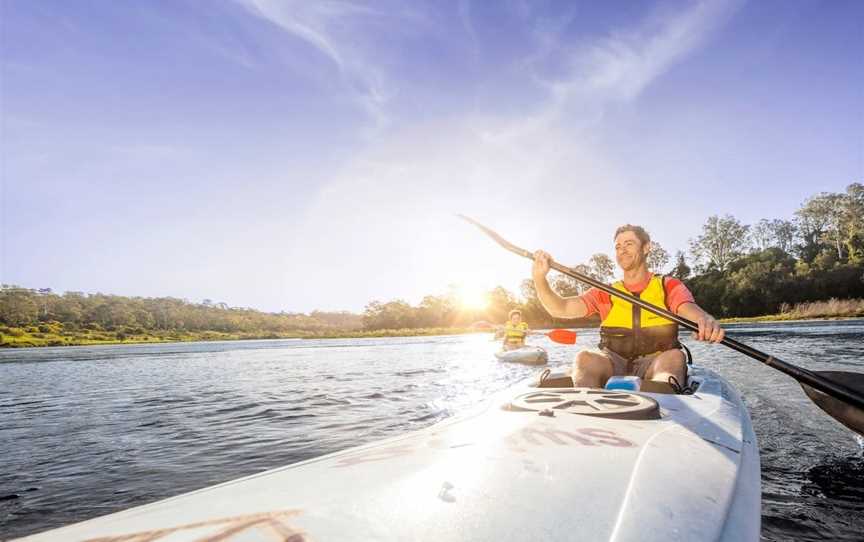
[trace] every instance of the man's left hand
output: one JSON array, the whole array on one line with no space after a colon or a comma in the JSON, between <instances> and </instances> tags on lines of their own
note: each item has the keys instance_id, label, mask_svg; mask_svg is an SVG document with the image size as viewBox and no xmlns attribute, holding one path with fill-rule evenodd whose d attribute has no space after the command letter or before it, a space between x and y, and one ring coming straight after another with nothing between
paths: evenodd
<instances>
[{"instance_id":1,"label":"man's left hand","mask_svg":"<svg viewBox=\"0 0 864 542\"><path fill-rule=\"evenodd\" d=\"M697 340L718 343L722 341L725 335L725 332L715 318L706 313L696 321L700 330L693 335Z\"/></svg>"}]
</instances>

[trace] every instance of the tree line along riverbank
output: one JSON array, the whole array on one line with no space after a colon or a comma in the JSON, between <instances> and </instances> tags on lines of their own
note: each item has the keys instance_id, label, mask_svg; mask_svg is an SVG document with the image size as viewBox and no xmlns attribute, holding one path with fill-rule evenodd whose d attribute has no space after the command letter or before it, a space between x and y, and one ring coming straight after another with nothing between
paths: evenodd
<instances>
[{"instance_id":1,"label":"tree line along riverbank","mask_svg":"<svg viewBox=\"0 0 864 542\"><path fill-rule=\"evenodd\" d=\"M538 299L531 279L524 279L517 294L499 286L485 293L485 307L468 306L456 286L439 295L427 295L415 306L401 299L369 302L362 313L315 311L307 314L287 312L268 313L205 299L199 303L170 297L148 298L74 292L57 293L48 288L39 289L0 285L0 346L37 346L209 340L396 336L470 332L477 321L503 323L511 309L518 307L533 328L597 326L597 319L559 320L550 317ZM722 319L766 321L864 316L864 184L852 183L841 193L819 193L805 200L791 218L762 219L753 224L744 224L731 215L709 217L687 247L671 257L658 240L653 240L648 258L649 268L682 279L704 309ZM570 266L607 284L613 280L616 265L610 256L598 252L586 262ZM550 285L562 296L583 294L585 286L568 277L554 272L549 275Z\"/></svg>"},{"instance_id":2,"label":"tree line along riverbank","mask_svg":"<svg viewBox=\"0 0 864 542\"><path fill-rule=\"evenodd\" d=\"M230 333L213 331L181 332L171 330L131 333L126 331L106 330L97 325L67 331L60 322L49 322L37 325L18 327L0 326L0 347L82 346L120 344L151 344L175 342L287 339L367 338L448 335L475 333L489 333L488 326L428 328L413 328L366 330L339 330L308 332L250 332ZM723 319L723 323L760 322L773 322L864 317L864 299L846 300L833 300L801 304L789 308L785 313L756 317ZM585 326L596 327L600 322L582 322Z\"/></svg>"}]
</instances>

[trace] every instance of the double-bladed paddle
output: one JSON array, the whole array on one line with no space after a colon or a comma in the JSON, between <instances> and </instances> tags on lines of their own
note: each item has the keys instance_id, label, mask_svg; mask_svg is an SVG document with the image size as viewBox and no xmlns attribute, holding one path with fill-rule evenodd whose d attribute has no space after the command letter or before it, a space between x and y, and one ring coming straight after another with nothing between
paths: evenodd
<instances>
[{"instance_id":1,"label":"double-bladed paddle","mask_svg":"<svg viewBox=\"0 0 864 542\"><path fill-rule=\"evenodd\" d=\"M807 395L814 403L845 426L864 437L864 374L844 371L811 371L781 360L731 338L727 335L721 343L766 365L786 374L799 382ZM625 293L570 268L550 260L550 267L555 270L607 293L626 300L648 311L671 320L692 331L698 332L698 324L662 308L652 305L633 295ZM534 254L512 244L487 227L464 215L457 215L461 218L476 226L504 248L523 257L533 260Z\"/></svg>"}]
</instances>

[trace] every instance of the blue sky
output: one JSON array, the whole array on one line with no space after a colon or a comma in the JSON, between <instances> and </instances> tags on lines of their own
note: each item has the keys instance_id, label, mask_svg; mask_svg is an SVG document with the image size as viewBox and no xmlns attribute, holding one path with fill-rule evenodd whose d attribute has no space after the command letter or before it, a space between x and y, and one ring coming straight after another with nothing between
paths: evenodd
<instances>
[{"instance_id":1,"label":"blue sky","mask_svg":"<svg viewBox=\"0 0 864 542\"><path fill-rule=\"evenodd\" d=\"M746 223L791 215L806 197L821 191L839 191L864 177L864 3L855 1L547 2L509 1L391 2L239 0L216 1L85 2L6 0L2 1L2 200L0 204L0 282L32 287L219 301L271 311L361 310L368 301L401 298L414 302L458 282L469 288L507 287L515 291L531 265L501 251L456 219L454 213L473 215L527 248L545 248L565 264L581 263L597 252L611 253L611 234L620 223L642 223L669 252L685 248L709 215L731 213Z\"/></svg>"}]
</instances>

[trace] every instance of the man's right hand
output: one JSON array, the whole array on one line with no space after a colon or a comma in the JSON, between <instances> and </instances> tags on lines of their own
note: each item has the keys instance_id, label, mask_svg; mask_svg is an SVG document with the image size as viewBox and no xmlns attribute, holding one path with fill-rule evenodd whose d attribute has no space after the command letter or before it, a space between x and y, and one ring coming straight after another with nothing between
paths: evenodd
<instances>
[{"instance_id":1,"label":"man's right hand","mask_svg":"<svg viewBox=\"0 0 864 542\"><path fill-rule=\"evenodd\" d=\"M579 297L563 298L551 288L546 277L551 268L552 258L547 252L539 250L534 253L534 261L532 271L537 296L543 306L550 315L557 318L581 318L587 315L588 311L586 303Z\"/></svg>"},{"instance_id":2,"label":"man's right hand","mask_svg":"<svg viewBox=\"0 0 864 542\"><path fill-rule=\"evenodd\" d=\"M544 279L550 270L550 263L552 260L551 255L546 252L538 249L534 254L534 262L532 270L533 279L537 280Z\"/></svg>"}]
</instances>

